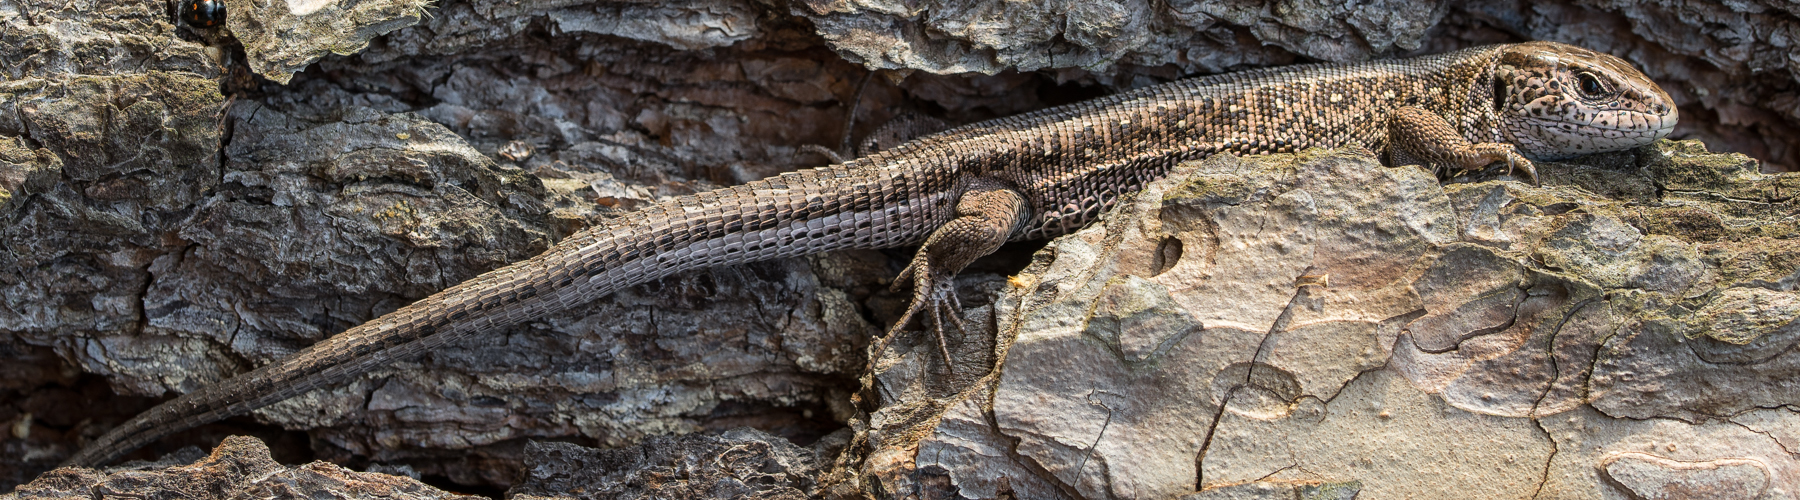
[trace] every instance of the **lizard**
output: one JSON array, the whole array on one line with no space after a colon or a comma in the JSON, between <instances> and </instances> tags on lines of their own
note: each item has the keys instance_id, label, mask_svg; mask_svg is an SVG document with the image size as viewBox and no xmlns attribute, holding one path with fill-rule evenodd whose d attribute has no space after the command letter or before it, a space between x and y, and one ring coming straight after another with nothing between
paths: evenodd
<instances>
[{"instance_id":1,"label":"lizard","mask_svg":"<svg viewBox=\"0 0 1800 500\"><path fill-rule=\"evenodd\" d=\"M911 304L882 340L885 345L915 318L933 320L945 363L951 362L943 338L945 326L961 327L951 277L1007 241L1048 238L1074 231L1180 163L1219 154L1249 155L1362 145L1392 167L1419 165L1443 176L1501 166L1536 183L1535 162L1643 146L1670 134L1679 115L1669 95L1624 59L1552 41L1477 47L1435 55L1344 64L1318 63L1202 76L945 130L842 163L791 172L735 186L673 198L599 223L562 240L540 255L490 271L316 343L293 355L162 403L113 428L69 458L65 465L96 467L173 432L238 415L482 332L506 327L607 296L624 287L699 268L857 248L920 247L893 285L912 287Z\"/></svg>"}]
</instances>

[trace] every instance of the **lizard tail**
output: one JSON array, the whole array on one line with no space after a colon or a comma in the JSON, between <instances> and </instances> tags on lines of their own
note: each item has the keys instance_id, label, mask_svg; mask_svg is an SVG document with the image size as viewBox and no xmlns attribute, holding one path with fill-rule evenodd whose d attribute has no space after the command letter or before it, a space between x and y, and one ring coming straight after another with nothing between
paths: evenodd
<instances>
[{"instance_id":1,"label":"lizard tail","mask_svg":"<svg viewBox=\"0 0 1800 500\"><path fill-rule=\"evenodd\" d=\"M902 173L845 165L799 171L728 188L680 197L615 218L563 240L541 255L486 273L308 347L290 357L168 401L116 427L72 456L64 465L92 467L102 465L169 434L247 412L323 387L481 332L505 328L609 295L619 289L695 268L750 262L846 248L877 248L918 243L930 228L937 212L910 205L921 198L910 190L930 187Z\"/></svg>"}]
</instances>

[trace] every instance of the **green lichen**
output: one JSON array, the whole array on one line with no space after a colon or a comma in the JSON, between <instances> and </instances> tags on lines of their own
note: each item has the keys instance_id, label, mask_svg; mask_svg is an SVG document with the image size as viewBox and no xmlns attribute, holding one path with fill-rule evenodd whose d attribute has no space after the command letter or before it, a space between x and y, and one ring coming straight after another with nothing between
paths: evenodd
<instances>
[{"instance_id":1,"label":"green lichen","mask_svg":"<svg viewBox=\"0 0 1800 500\"><path fill-rule=\"evenodd\" d=\"M1198 175L1190 178L1178 187L1169 191L1162 200L1164 204L1201 205L1217 203L1228 204L1237 204L1250 197L1258 187L1247 181L1245 176L1229 175Z\"/></svg>"},{"instance_id":2,"label":"green lichen","mask_svg":"<svg viewBox=\"0 0 1800 500\"><path fill-rule=\"evenodd\" d=\"M1692 197L1768 203L1792 203L1795 193L1800 193L1800 173L1762 174L1760 161L1739 153L1717 153L1708 151L1703 143L1694 140L1680 141L1664 141L1653 145L1654 150L1641 156L1641 170L1671 194L1664 197Z\"/></svg>"},{"instance_id":3,"label":"green lichen","mask_svg":"<svg viewBox=\"0 0 1800 500\"><path fill-rule=\"evenodd\" d=\"M1295 154L1276 154L1239 157L1228 155L1219 155L1202 160L1196 165L1183 166L1197 169L1197 173L1189 176L1181 185L1167 191L1162 200L1165 205L1201 205L1217 203L1236 204L1248 199L1263 186L1249 182L1245 179L1268 176L1250 175L1257 172L1275 172L1274 178L1292 178L1300 166L1316 159L1326 157L1354 157L1355 153L1347 149L1330 150L1314 148Z\"/></svg>"}]
</instances>

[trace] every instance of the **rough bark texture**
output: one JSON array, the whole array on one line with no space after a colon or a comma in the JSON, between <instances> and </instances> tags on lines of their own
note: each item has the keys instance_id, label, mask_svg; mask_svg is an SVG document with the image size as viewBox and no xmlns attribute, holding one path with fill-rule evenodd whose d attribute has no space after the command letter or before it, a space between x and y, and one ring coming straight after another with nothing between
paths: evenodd
<instances>
[{"instance_id":1,"label":"rough bark texture","mask_svg":"<svg viewBox=\"0 0 1800 500\"><path fill-rule=\"evenodd\" d=\"M199 456L198 449L190 448L155 463L140 463L102 471L78 468L61 469L48 473L4 496L9 499L40 500L111 498L132 498L148 500L204 499L325 499L474 500L482 497L454 494L426 485L411 477L370 472L356 472L325 462L314 462L294 467L283 466L272 459L268 449L261 441L246 437L226 438L209 456Z\"/></svg>"},{"instance_id":2,"label":"rough bark texture","mask_svg":"<svg viewBox=\"0 0 1800 500\"><path fill-rule=\"evenodd\" d=\"M697 272L639 288L260 411L249 419L167 441L140 459L244 429L270 439L277 457L388 465L455 483L526 487L530 437L612 448L650 443L641 456L701 456L711 446L651 438L751 426L806 446L846 426L857 432L845 452L792 466L788 488L828 496L1321 495L1358 490L1362 498L1432 494L1398 477L1422 463L1498 467L1460 491L1666 496L1671 478L1765 497L1795 494L1793 176L1760 176L1757 161L1686 142L1552 170L1544 190L1514 184L1435 184L1342 155L1216 161L1141 204L1160 206L1059 241L1008 286L1017 257L980 264L962 279L966 304L1000 336L963 338L953 371L924 355L930 337L905 337L859 389L868 338L893 320L905 297L884 290L906 255L863 251ZM1526 39L1558 40L1621 55L1641 66L1683 104L1679 136L1762 160L1762 169L1800 167L1800 12L1792 3L1661 2L231 1L225 30L196 30L174 24L174 4L125 0L0 0L0 488L27 483L93 436L157 400L281 358L295 349L488 269L543 250L551 241L659 197L713 188L827 161L804 146L838 149L866 67L884 70L861 93L854 138L909 110L959 122L1012 114L1186 75L1314 60L1337 62ZM675 467L655 460L605 470L624 479ZM1257 220L1279 229L1220 244L1228 229ZM1182 229L1126 239L1119 224Z\"/></svg>"},{"instance_id":3,"label":"rough bark texture","mask_svg":"<svg viewBox=\"0 0 1800 500\"><path fill-rule=\"evenodd\" d=\"M640 445L614 449L599 450L563 443L533 443L526 448L527 480L507 493L512 499L634 499L641 498L724 499L743 498L798 500L812 498L821 466L819 456L834 456L843 444L843 439L826 439L821 444L834 443L839 448L807 449L796 446L786 439L744 427L713 435L692 434L684 436L650 438ZM849 432L838 432L833 436L842 438Z\"/></svg>"}]
</instances>

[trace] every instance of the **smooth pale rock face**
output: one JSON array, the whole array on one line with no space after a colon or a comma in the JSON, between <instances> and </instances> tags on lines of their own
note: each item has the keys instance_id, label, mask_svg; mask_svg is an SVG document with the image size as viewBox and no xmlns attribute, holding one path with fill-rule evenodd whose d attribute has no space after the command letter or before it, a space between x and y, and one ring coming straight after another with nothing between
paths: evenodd
<instances>
[{"instance_id":1,"label":"smooth pale rock face","mask_svg":"<svg viewBox=\"0 0 1800 500\"><path fill-rule=\"evenodd\" d=\"M1051 481L1040 478L1011 452L1014 443L989 425L986 413L977 403L988 397L974 397L965 399L945 413L930 438L920 445L917 462L920 469L934 469L950 476L955 485L965 496L977 498L994 498L1004 491L1010 491L1019 498L1069 498Z\"/></svg>"},{"instance_id":2,"label":"smooth pale rock face","mask_svg":"<svg viewBox=\"0 0 1800 500\"><path fill-rule=\"evenodd\" d=\"M1361 485L1355 482L1339 483L1262 481L1215 488L1179 497L1183 500L1355 500L1360 493Z\"/></svg>"},{"instance_id":3,"label":"smooth pale rock face","mask_svg":"<svg viewBox=\"0 0 1800 500\"><path fill-rule=\"evenodd\" d=\"M1606 477L1636 497L1651 500L1691 498L1745 499L1759 497L1764 493L1769 482L1769 471L1761 462L1747 459L1726 459L1701 462L1681 462L1641 453L1625 453L1609 457L1601 465Z\"/></svg>"},{"instance_id":4,"label":"smooth pale rock face","mask_svg":"<svg viewBox=\"0 0 1800 500\"><path fill-rule=\"evenodd\" d=\"M1047 498L1326 498L1324 484L1359 498L1515 498L1555 491L1560 498L1785 498L1800 491L1800 456L1789 453L1799 425L1796 354L1796 228L1763 223L1793 213L1791 199L1732 199L1634 189L1677 172L1734 172L1743 158L1700 154L1691 143L1665 143L1576 165L1546 164L1544 188L1509 182L1440 184L1423 170L1386 167L1348 151L1244 159L1221 157L1190 165L1115 209L1102 223L1052 242L995 305L1003 361L968 391L938 398L947 408L915 445L886 434L898 451L916 445L918 470L943 477L936 490L975 499L1039 491ZM1662 223L1673 212L1722 221L1711 238L1668 231ZM877 414L877 428L930 406L905 394ZM1741 191L1794 178L1757 175L1723 183ZM905 484L896 465L877 452L872 475ZM1627 193L1622 201L1595 192Z\"/></svg>"},{"instance_id":5,"label":"smooth pale rock face","mask_svg":"<svg viewBox=\"0 0 1800 500\"><path fill-rule=\"evenodd\" d=\"M1784 448L1768 434L1725 421L1695 425L1669 419L1636 420L1612 418L1586 407L1539 421L1556 442L1558 452L1551 460L1544 491L1556 491L1565 498L1631 498L1635 499L1724 498L1763 499L1792 498L1799 489L1800 466L1790 448ZM1800 418L1789 417L1789 425L1800 422Z\"/></svg>"}]
</instances>

